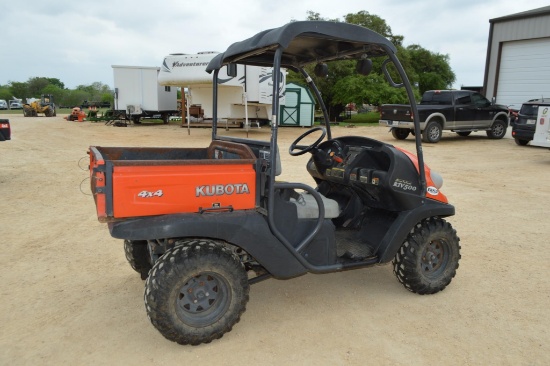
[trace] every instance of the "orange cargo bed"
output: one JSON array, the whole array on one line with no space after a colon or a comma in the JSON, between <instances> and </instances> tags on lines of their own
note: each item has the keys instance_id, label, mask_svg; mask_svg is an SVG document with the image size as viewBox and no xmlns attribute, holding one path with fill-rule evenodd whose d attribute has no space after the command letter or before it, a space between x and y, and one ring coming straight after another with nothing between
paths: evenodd
<instances>
[{"instance_id":1,"label":"orange cargo bed","mask_svg":"<svg viewBox=\"0 0 550 366\"><path fill-rule=\"evenodd\" d=\"M213 141L210 147L202 149L190 148L89 147L91 187L99 221L104 222L134 217L181 213L254 209L259 203L258 180L258 160L248 146L237 143L221 141Z\"/></svg>"}]
</instances>

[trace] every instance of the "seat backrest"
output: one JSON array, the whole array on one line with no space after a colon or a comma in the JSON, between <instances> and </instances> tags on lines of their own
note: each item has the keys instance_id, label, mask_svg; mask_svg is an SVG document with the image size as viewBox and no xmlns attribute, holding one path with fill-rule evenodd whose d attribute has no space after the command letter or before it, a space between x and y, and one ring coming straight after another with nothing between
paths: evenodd
<instances>
[{"instance_id":1,"label":"seat backrest","mask_svg":"<svg viewBox=\"0 0 550 366\"><path fill-rule=\"evenodd\" d=\"M227 141L213 140L207 150L207 157L210 159L256 159L256 157L252 151L249 147L243 144L232 142Z\"/></svg>"}]
</instances>

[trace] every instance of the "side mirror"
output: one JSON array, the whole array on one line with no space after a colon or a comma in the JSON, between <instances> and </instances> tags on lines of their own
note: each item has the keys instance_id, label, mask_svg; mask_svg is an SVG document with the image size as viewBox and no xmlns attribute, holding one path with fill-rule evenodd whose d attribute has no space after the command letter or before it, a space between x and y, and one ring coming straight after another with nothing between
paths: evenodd
<instances>
[{"instance_id":1,"label":"side mirror","mask_svg":"<svg viewBox=\"0 0 550 366\"><path fill-rule=\"evenodd\" d=\"M356 69L357 73L361 74L362 75L367 76L372 70L373 65L372 60L368 59L362 59L357 61Z\"/></svg>"},{"instance_id":2,"label":"side mirror","mask_svg":"<svg viewBox=\"0 0 550 366\"><path fill-rule=\"evenodd\" d=\"M328 65L324 63L320 63L316 65L314 69L314 74L318 77L323 77L323 78L328 76Z\"/></svg>"},{"instance_id":3,"label":"side mirror","mask_svg":"<svg viewBox=\"0 0 550 366\"><path fill-rule=\"evenodd\" d=\"M236 77L237 75L237 64L233 63L231 63L226 66L227 68L227 75L231 77Z\"/></svg>"}]
</instances>

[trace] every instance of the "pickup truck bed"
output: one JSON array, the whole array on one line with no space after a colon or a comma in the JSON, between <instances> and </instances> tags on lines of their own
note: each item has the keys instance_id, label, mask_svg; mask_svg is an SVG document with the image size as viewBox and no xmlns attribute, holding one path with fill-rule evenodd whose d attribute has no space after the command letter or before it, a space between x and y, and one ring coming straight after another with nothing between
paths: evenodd
<instances>
[{"instance_id":1,"label":"pickup truck bed","mask_svg":"<svg viewBox=\"0 0 550 366\"><path fill-rule=\"evenodd\" d=\"M221 141L213 141L209 148L152 148L130 147L105 147L93 146L89 148L91 187L95 202L99 221L105 222L134 217L181 213L254 209L259 199L259 191L257 191L257 171L262 159L257 159L251 148L243 144Z\"/></svg>"}]
</instances>

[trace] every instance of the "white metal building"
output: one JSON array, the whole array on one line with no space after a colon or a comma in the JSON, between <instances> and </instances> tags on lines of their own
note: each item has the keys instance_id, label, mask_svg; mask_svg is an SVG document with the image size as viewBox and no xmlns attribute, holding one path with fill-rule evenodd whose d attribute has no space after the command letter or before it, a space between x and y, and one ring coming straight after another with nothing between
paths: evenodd
<instances>
[{"instance_id":1,"label":"white metal building","mask_svg":"<svg viewBox=\"0 0 550 366\"><path fill-rule=\"evenodd\" d=\"M523 102L531 99L550 98L550 6L544 7L489 20L490 26L484 82L484 94L490 99L495 97L498 104L511 105L518 109Z\"/></svg>"}]
</instances>

